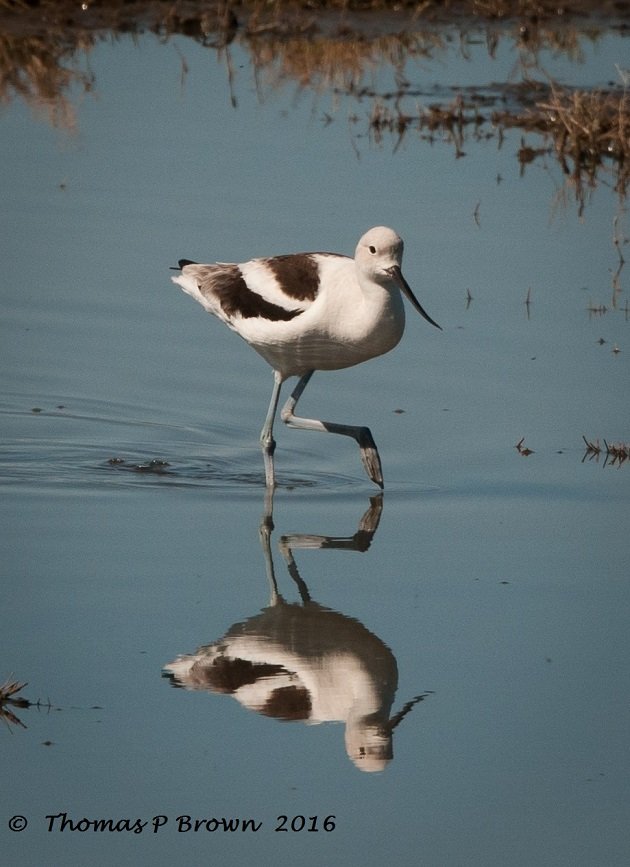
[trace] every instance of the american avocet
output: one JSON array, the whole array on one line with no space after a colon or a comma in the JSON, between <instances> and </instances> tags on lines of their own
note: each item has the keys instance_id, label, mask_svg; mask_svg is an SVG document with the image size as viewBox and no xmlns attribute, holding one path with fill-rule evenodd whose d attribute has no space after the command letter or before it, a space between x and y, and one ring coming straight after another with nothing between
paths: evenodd
<instances>
[{"instance_id":1,"label":"american avocet","mask_svg":"<svg viewBox=\"0 0 630 867\"><path fill-rule=\"evenodd\" d=\"M254 259L242 264L222 263L200 264L184 259L178 261L182 274L172 278L186 292L248 342L274 369L274 384L270 403L260 437L264 459L267 487L275 486L273 459L274 450L273 427L282 383L294 375L301 378L281 411L282 422L293 428L324 431L349 436L357 440L366 472L375 483L383 487L381 461L369 428L298 417L293 413L297 403L315 370L335 370L352 366L387 352L396 346L403 335L405 316L401 292L427 321L439 328L418 302L400 271L404 242L392 229L375 226L360 238L353 259L344 255L316 252Z\"/></svg>"},{"instance_id":2,"label":"american avocet","mask_svg":"<svg viewBox=\"0 0 630 867\"><path fill-rule=\"evenodd\" d=\"M383 506L382 493L370 498L370 506L360 520L354 536L326 536L307 534L282 535L279 545L289 573L299 592L300 602L288 602L279 590L271 549L271 530L260 535L271 593L268 608L231 626L221 638L200 647L192 654L183 654L163 667L163 674L176 687L233 696L243 707L278 720L308 723L341 722L345 723L345 743L348 756L362 772L383 771L393 757L394 731L415 705L427 697L428 693L415 696L393 715L392 708L398 685L398 669L395 657L389 647L358 620L319 604L313 599L294 558L294 550L332 549L365 552L378 527Z\"/></svg>"}]
</instances>

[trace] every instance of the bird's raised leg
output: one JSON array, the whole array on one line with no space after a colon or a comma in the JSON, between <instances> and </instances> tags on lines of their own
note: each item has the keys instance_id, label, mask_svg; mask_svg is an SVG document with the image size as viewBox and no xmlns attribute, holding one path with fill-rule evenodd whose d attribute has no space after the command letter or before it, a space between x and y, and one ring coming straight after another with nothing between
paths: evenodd
<instances>
[{"instance_id":1,"label":"bird's raised leg","mask_svg":"<svg viewBox=\"0 0 630 867\"><path fill-rule=\"evenodd\" d=\"M280 391L283 380L279 372L274 370L274 384L271 398L263 427L260 435L260 439L263 455L267 488L272 490L275 486L275 480L273 458L276 444L273 438L273 425L279 399Z\"/></svg>"},{"instance_id":2,"label":"bird's raised leg","mask_svg":"<svg viewBox=\"0 0 630 867\"><path fill-rule=\"evenodd\" d=\"M362 462L367 474L371 480L383 488L383 478L380 457L370 430L366 427L345 425L324 421L299 417L294 415L294 409L314 371L310 371L301 377L281 411L282 421L289 426L297 429L314 430L339 434L352 437L359 445Z\"/></svg>"}]
</instances>

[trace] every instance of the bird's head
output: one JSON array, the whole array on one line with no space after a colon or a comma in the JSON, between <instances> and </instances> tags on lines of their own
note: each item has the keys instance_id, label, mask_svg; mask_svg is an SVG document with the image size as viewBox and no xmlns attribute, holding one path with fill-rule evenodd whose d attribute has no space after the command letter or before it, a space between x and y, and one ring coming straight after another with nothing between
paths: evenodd
<instances>
[{"instance_id":1,"label":"bird's head","mask_svg":"<svg viewBox=\"0 0 630 867\"><path fill-rule=\"evenodd\" d=\"M402 274L401 267L404 244L402 238L390 228L379 226L368 230L361 238L358 243L355 254L356 267L365 278L385 287L395 286L402 292L412 305L428 322L441 330L440 326L428 315L416 298Z\"/></svg>"}]
</instances>

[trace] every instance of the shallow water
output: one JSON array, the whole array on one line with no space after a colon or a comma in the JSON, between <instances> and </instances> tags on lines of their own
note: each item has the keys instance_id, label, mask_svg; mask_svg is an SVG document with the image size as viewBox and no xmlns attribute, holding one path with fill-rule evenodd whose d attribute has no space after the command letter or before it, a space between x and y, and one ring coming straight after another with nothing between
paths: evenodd
<instances>
[{"instance_id":1,"label":"shallow water","mask_svg":"<svg viewBox=\"0 0 630 867\"><path fill-rule=\"evenodd\" d=\"M581 220L574 203L558 204L561 179L551 158L519 175L517 132L503 144L475 142L459 160L450 146L406 139L396 153L358 138L341 113L327 126L310 96L294 101L290 90L259 99L244 51L233 49L238 107L232 109L224 68L214 54L182 38L163 44L147 37L100 45L89 54L97 92L79 102L76 135L52 129L16 101L2 115L2 446L3 672L28 683L23 695L40 705L12 710L28 728L9 722L1 734L6 781L0 800L1 841L8 863L51 864L293 863L471 865L622 865L628 859L628 464L586 455L582 438L628 442L627 271L612 310L612 278L619 264L612 233L620 202L604 183L595 190ZM258 437L271 388L271 373L250 349L171 285L168 268L181 256L229 261L310 248L351 253L360 234L377 222L394 226L406 240L404 274L443 334L409 312L405 337L394 353L353 370L315 376L300 406L305 413L370 425L380 449L386 481L381 513L352 442L279 428L271 552L278 590L308 627L281 627L270 648L261 611L270 605L270 564L258 530L265 508ZM238 691L174 689L163 666L248 628L285 688L291 666L321 685L319 713L332 719L362 677L394 754L381 773L362 773L344 739L350 723L279 721L241 671ZM577 67L559 60L563 79L597 84L614 73L628 41L611 35ZM466 65L459 54L430 68L430 82L490 81L511 59L480 52ZM71 818L169 819L156 833L62 831L46 817L64 812ZM254 818L260 831L195 831L179 818ZM290 534L296 569L291 576L277 542ZM14 813L30 821L21 834L7 830ZM181 55L190 69L181 87Z\"/></svg>"}]
</instances>

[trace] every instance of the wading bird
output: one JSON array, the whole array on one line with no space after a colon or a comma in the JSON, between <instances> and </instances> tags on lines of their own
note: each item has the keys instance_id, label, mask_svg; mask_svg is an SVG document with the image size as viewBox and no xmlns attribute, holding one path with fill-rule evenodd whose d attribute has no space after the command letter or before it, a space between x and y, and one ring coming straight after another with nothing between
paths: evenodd
<instances>
[{"instance_id":1,"label":"wading bird","mask_svg":"<svg viewBox=\"0 0 630 867\"><path fill-rule=\"evenodd\" d=\"M294 375L300 379L281 411L281 418L289 427L341 434L355 439L359 446L363 464L370 479L383 488L383 478L380 457L369 428L300 417L293 414L297 403L315 370L336 370L352 366L388 352L398 344L404 331L405 315L401 292L429 323L440 328L418 302L401 272L403 241L391 228L374 227L359 239L354 258L338 254L315 252L254 259L241 264L227 263L200 264L184 259L178 261L181 274L172 278L175 283L250 344L274 369L274 383L271 399L260 437L263 452L267 488L275 487L273 426L283 382Z\"/></svg>"}]
</instances>

